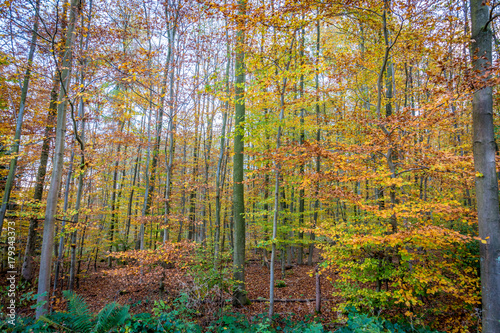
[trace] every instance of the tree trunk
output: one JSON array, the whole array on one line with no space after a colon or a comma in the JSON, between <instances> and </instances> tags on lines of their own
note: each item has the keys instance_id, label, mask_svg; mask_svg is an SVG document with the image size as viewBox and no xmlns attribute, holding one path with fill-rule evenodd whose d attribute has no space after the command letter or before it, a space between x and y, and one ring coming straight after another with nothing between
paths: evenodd
<instances>
[{"instance_id":1,"label":"tree trunk","mask_svg":"<svg viewBox=\"0 0 500 333\"><path fill-rule=\"evenodd\" d=\"M206 244L207 215L207 211L206 207L210 197L209 190L208 182L209 174L209 168L212 142L213 130L213 121L215 113L215 108L213 104L212 111L212 116L209 115L210 111L210 98L208 98L207 103L207 123L208 121L206 132L205 130L206 136L204 142L205 165L204 170L204 185L202 205L202 211L203 227L201 233L201 243ZM208 214L210 217L210 210L208 210Z\"/></svg>"},{"instance_id":2,"label":"tree trunk","mask_svg":"<svg viewBox=\"0 0 500 333\"><path fill-rule=\"evenodd\" d=\"M196 209L197 185L198 161L198 148L200 140L198 130L199 123L199 119L202 108L200 105L201 99L199 93L193 98L194 119L194 137L193 156L192 173L191 175L192 179L190 192L189 199L189 212L188 216L189 220L188 231L188 240L197 240L196 233ZM195 71L195 84L198 85L199 67L199 59L197 59Z\"/></svg>"},{"instance_id":3,"label":"tree trunk","mask_svg":"<svg viewBox=\"0 0 500 333\"><path fill-rule=\"evenodd\" d=\"M168 216L170 212L170 200L171 190L173 161L175 152L174 132L175 128L175 112L174 85L175 73L173 52L177 25L174 23L168 33L169 39L169 48L168 52L169 66L169 102L168 137L169 146L168 153L168 161L166 167L167 174L166 176L165 205L163 239L164 244L168 241L169 221ZM178 11L176 11L175 22L177 18Z\"/></svg>"},{"instance_id":4,"label":"tree trunk","mask_svg":"<svg viewBox=\"0 0 500 333\"><path fill-rule=\"evenodd\" d=\"M71 113L74 126L74 132L75 140L80 144L80 158L77 194L75 208L76 213L73 218L73 222L76 227L78 226L79 214L83 191L83 181L86 167L85 166L84 144L85 140L85 110L84 99L80 97L79 106L79 119L81 119L81 131L78 135L78 126L74 116L73 108ZM70 273L68 290L73 290L76 276L76 265L77 229L75 229L71 235ZM87 63L86 57L82 62L82 68L80 74L80 86L85 87L85 79L84 70ZM85 44L85 49L87 52L88 49L90 34L87 34ZM90 0L89 5L89 17L91 17L93 0ZM83 45L83 36L80 42L81 49ZM90 19L88 24L89 32L90 30ZM83 25L84 21L82 16L82 27ZM82 247L83 245L83 237L82 239Z\"/></svg>"},{"instance_id":5,"label":"tree trunk","mask_svg":"<svg viewBox=\"0 0 500 333\"><path fill-rule=\"evenodd\" d=\"M269 317L272 317L274 313L274 284L275 280L274 273L276 252L277 232L279 213L279 200L280 178L281 163L277 160L276 165L275 179L274 208L273 224L272 241L272 248L270 268L270 294ZM280 125L284 117L284 92L286 83L286 79L284 79L283 90L280 97L281 103L281 108L279 117ZM280 147L281 143L281 132L282 130L281 125L278 127L278 131L276 139L276 151L278 151Z\"/></svg>"},{"instance_id":6,"label":"tree trunk","mask_svg":"<svg viewBox=\"0 0 500 333\"><path fill-rule=\"evenodd\" d=\"M298 226L299 224L299 229L304 227L304 221L305 199L305 190L302 186L299 191L299 219ZM303 240L304 232L300 229L298 234L299 238L299 241L297 249L297 262L299 265L303 264ZM300 114L300 132L299 145L303 147L305 138L304 123L305 110L301 107ZM300 60L303 64L304 50L304 45L305 33L304 29L301 29L300 52ZM304 94L304 75L300 76L299 90L300 98L302 98ZM305 166L303 161L300 165L300 177L304 177L304 172Z\"/></svg>"},{"instance_id":7,"label":"tree trunk","mask_svg":"<svg viewBox=\"0 0 500 333\"><path fill-rule=\"evenodd\" d=\"M135 190L135 186L137 178L138 173L138 169L140 162L141 150L141 146L139 146L136 159L135 162L134 168L133 179L131 187L131 191L129 197L127 209L127 222L125 228L125 242L129 243L128 242L130 230L131 220L132 206L133 202L133 198Z\"/></svg>"},{"instance_id":8,"label":"tree trunk","mask_svg":"<svg viewBox=\"0 0 500 333\"><path fill-rule=\"evenodd\" d=\"M42 200L44 184L50 148L50 143L54 125L57 109L57 91L59 88L59 81L56 77L54 81L54 86L51 92L51 98L48 112L47 119L41 151L40 160L40 164L38 168L34 193L34 203L36 204ZM37 245L37 239L38 235L36 230L38 227L38 220L37 216L33 216L30 220L29 228L23 263L21 275L27 281L32 281L34 273L33 268L33 259Z\"/></svg>"},{"instance_id":9,"label":"tree trunk","mask_svg":"<svg viewBox=\"0 0 500 333\"><path fill-rule=\"evenodd\" d=\"M114 230L118 223L118 216L117 212L118 208L117 201L117 192L118 172L121 156L120 157L121 145L121 140L118 144L116 152L116 160L114 164L113 171L113 177L111 199L111 222L110 227L108 231L109 253L113 252ZM118 125L120 129L119 132L121 136L125 122L119 121ZM108 267L112 268L112 257L108 255Z\"/></svg>"},{"instance_id":10,"label":"tree trunk","mask_svg":"<svg viewBox=\"0 0 500 333\"><path fill-rule=\"evenodd\" d=\"M54 166L48 195L44 226L42 249L38 288L38 294L36 316L37 319L47 311L49 298L48 297L50 290L50 272L52 264L52 253L54 238L54 232L55 216L57 208L58 193L62 177L66 124L67 92L69 88L70 74L72 55L72 51L75 35L75 23L80 12L80 0L71 0L70 9L70 18L67 30L64 56L62 63L62 70L60 75L61 87L59 98L60 103L57 109L57 122L54 160L53 164Z\"/></svg>"},{"instance_id":11,"label":"tree trunk","mask_svg":"<svg viewBox=\"0 0 500 333\"><path fill-rule=\"evenodd\" d=\"M35 6L35 16L32 39L31 40L30 50L28 56L28 65L24 76L21 94L19 110L17 117L16 129L12 146L10 150L10 155L14 155L10 162L9 171L5 185L4 194L0 211L0 237L3 228L3 224L13 185L17 164L20 142L23 120L26 101L31 73L31 66L34 58L34 54L36 47L36 43L38 35L38 26L39 18L40 0L37 0Z\"/></svg>"},{"instance_id":12,"label":"tree trunk","mask_svg":"<svg viewBox=\"0 0 500 333\"><path fill-rule=\"evenodd\" d=\"M473 123L473 152L476 175L475 182L477 205L480 243L482 303L482 328L484 333L500 332L500 221L498 183L496 168L496 146L494 134L492 88L489 82L489 68L492 64L492 31L489 23L490 13L490 7L481 0L470 0L472 25L471 48L472 64L477 75L474 79L474 94L472 103Z\"/></svg>"},{"instance_id":13,"label":"tree trunk","mask_svg":"<svg viewBox=\"0 0 500 333\"><path fill-rule=\"evenodd\" d=\"M150 181L149 174L150 153L151 135L151 116L152 110L150 105L148 116L148 139L147 154L145 166L145 173L144 177L145 183L145 190L141 218L141 222L139 234L138 247L136 244L136 249L144 250L145 226L145 220L148 213L149 205L149 179Z\"/></svg>"},{"instance_id":14,"label":"tree trunk","mask_svg":"<svg viewBox=\"0 0 500 333\"><path fill-rule=\"evenodd\" d=\"M321 275L319 269L319 265L318 265L315 270L315 274L316 290L316 299L315 310L316 314L322 313L321 312L321 283L320 279Z\"/></svg>"},{"instance_id":15,"label":"tree trunk","mask_svg":"<svg viewBox=\"0 0 500 333\"><path fill-rule=\"evenodd\" d=\"M150 168L151 146L151 117L153 106L153 93L152 84L150 84L149 89L149 104L148 121L147 119L148 136L147 155L146 159L144 181L145 179L145 189L142 212L141 217L141 222L139 236L139 242L136 246L136 249L144 250L145 246L145 228L146 218L149 213L151 201L150 200L150 195L153 195L150 192ZM152 50L152 44L150 31L150 27L148 24L146 27L146 38L148 42L148 51L151 52ZM151 58L149 58L147 64L148 68L151 69L152 64ZM144 1L143 5L145 13L149 13L146 9L146 4ZM153 165L152 173L154 174L155 165ZM141 276L143 272L141 267ZM154 182L154 176L153 179Z\"/></svg>"},{"instance_id":16,"label":"tree trunk","mask_svg":"<svg viewBox=\"0 0 500 333\"><path fill-rule=\"evenodd\" d=\"M198 136L198 120L195 123L195 139L193 151L193 159L192 180L190 196L189 211L188 240L196 240L196 204L197 190L196 185L198 157L198 147L199 143Z\"/></svg>"},{"instance_id":17,"label":"tree trunk","mask_svg":"<svg viewBox=\"0 0 500 333\"><path fill-rule=\"evenodd\" d=\"M319 116L320 112L319 97L319 76L317 73L315 76L315 87L317 96L316 97L316 106L315 104L318 130L317 128L316 139L317 143L319 143L321 136L321 132L319 126ZM308 263L311 267L313 263L314 247L315 236L314 232L311 232L310 237L311 242L309 246ZM318 20L316 30L316 53L317 59L319 59L320 51L320 24ZM315 228L317 224L318 217L319 203L319 199L317 198L314 205L314 214L313 219L314 223L313 228ZM319 174L320 170L320 156L317 156L316 163L316 173ZM319 191L319 182L316 186L316 189L315 193L318 198Z\"/></svg>"},{"instance_id":18,"label":"tree trunk","mask_svg":"<svg viewBox=\"0 0 500 333\"><path fill-rule=\"evenodd\" d=\"M177 242L180 242L182 237L183 229L183 221L185 212L186 194L186 187L184 183L183 185L181 197L181 217L179 221L179 232L177 240ZM186 139L184 139L183 146L183 161L182 165L183 165L181 176L181 179L184 179L186 172L187 147Z\"/></svg>"},{"instance_id":19,"label":"tree trunk","mask_svg":"<svg viewBox=\"0 0 500 333\"><path fill-rule=\"evenodd\" d=\"M245 55L244 46L245 40L244 23L244 17L246 10L246 0L238 0L238 18L239 16L238 29L236 35L235 81L235 129L234 146L233 169L233 202L234 236L233 271L233 277L236 282L234 286L233 295L233 306L240 306L249 304L245 289L245 249L246 239L245 223L244 186L243 182L244 178L244 139L245 101Z\"/></svg>"},{"instance_id":20,"label":"tree trunk","mask_svg":"<svg viewBox=\"0 0 500 333\"><path fill-rule=\"evenodd\" d=\"M74 147L71 153L71 155L69 164L69 168L67 176L64 197L64 203L63 210L64 214L61 226L61 236L59 239L58 253L57 260L55 264L55 273L54 282L53 293L55 293L58 286L60 271L60 267L62 263L64 255L65 232L66 220L67 216L66 215L68 207L68 201L72 180L73 171L74 151Z\"/></svg>"},{"instance_id":21,"label":"tree trunk","mask_svg":"<svg viewBox=\"0 0 500 333\"><path fill-rule=\"evenodd\" d=\"M230 49L229 44L228 33L226 29L227 49L227 59L225 79L226 83L226 98L227 98L224 109L222 126L220 140L220 149L219 156L216 173L216 182L215 189L216 187L215 206L216 211L215 214L215 225L214 248L214 268L216 268L218 264L220 239L221 219L221 177L222 165L224 157L225 147L225 139L226 131L227 115L229 107L229 99L230 95L229 84L230 58Z\"/></svg>"}]
</instances>

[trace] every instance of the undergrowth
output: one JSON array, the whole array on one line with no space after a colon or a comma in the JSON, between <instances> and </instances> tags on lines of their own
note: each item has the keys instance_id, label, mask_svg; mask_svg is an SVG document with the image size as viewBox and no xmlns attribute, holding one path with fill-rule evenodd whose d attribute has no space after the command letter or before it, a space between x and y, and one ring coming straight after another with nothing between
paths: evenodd
<instances>
[{"instance_id":1,"label":"undergrowth","mask_svg":"<svg viewBox=\"0 0 500 333\"><path fill-rule=\"evenodd\" d=\"M249 320L245 315L226 311L207 325L199 324L199 314L188 306L187 294L182 295L170 304L163 301L156 302L152 313L142 313L130 316L128 306L121 306L113 302L107 305L95 316L91 313L82 297L66 291L64 295L68 302L68 310L64 312L56 312L36 320L32 317L17 317L14 325L4 320L0 323L0 331L8 333L41 333L46 332L111 333L196 333L200 332L220 333L224 332L243 333L272 333L276 332L293 333L321 333L325 332L348 333L368 332L373 333L439 333L422 327L416 327L409 323L393 323L381 318L360 313L350 308L347 322L341 327L328 331L323 325L314 318L305 318L301 321L295 321L288 317L275 316L270 319L265 313L253 317Z\"/></svg>"}]
</instances>

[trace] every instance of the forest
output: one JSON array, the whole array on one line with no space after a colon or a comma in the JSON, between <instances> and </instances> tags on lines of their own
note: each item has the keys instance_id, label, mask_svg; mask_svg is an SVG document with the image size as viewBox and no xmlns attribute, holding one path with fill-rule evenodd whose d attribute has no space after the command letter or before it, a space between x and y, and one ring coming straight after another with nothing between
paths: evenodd
<instances>
[{"instance_id":1,"label":"forest","mask_svg":"<svg viewBox=\"0 0 500 333\"><path fill-rule=\"evenodd\" d=\"M500 42L497 0L0 0L0 332L469 332L500 333L500 293L499 126Z\"/></svg>"}]
</instances>

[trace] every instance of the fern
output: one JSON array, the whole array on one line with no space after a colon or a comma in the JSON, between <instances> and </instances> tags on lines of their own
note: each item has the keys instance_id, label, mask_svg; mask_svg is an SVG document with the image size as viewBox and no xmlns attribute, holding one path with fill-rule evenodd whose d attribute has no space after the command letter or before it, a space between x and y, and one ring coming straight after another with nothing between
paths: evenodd
<instances>
[{"instance_id":1,"label":"fern","mask_svg":"<svg viewBox=\"0 0 500 333\"><path fill-rule=\"evenodd\" d=\"M121 324L129 317L128 308L127 306L123 307L114 302L107 305L101 310L97 316L96 323L94 327L91 332L94 333L103 333L107 332L111 329Z\"/></svg>"},{"instance_id":2,"label":"fern","mask_svg":"<svg viewBox=\"0 0 500 333\"><path fill-rule=\"evenodd\" d=\"M64 291L63 294L68 301L68 313L56 313L48 317L42 316L40 319L48 324L52 327L65 332L90 333L106 333L124 323L130 316L128 312L129 306L121 306L114 302L106 305L96 316L92 315L84 299L80 296L70 291Z\"/></svg>"},{"instance_id":3,"label":"fern","mask_svg":"<svg viewBox=\"0 0 500 333\"><path fill-rule=\"evenodd\" d=\"M68 301L68 311L71 317L71 328L78 332L88 332L93 327L91 322L92 316L85 301L82 296L78 295L71 291L63 291L63 295Z\"/></svg>"}]
</instances>

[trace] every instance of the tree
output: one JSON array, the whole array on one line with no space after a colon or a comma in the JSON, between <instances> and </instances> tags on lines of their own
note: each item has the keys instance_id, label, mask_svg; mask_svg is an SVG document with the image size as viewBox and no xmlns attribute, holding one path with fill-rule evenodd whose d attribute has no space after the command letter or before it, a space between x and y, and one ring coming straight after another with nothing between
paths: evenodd
<instances>
[{"instance_id":1,"label":"tree","mask_svg":"<svg viewBox=\"0 0 500 333\"><path fill-rule=\"evenodd\" d=\"M473 85L474 91L472 104L474 169L476 173L475 182L478 215L479 235L481 239L480 250L482 301L482 322L483 332L487 333L500 332L500 219L498 185L498 180L496 170L496 148L493 119L493 108L492 87L490 81L490 67L493 61L492 54L492 32L490 23L491 19L490 6L481 0L470 0L471 14L471 47L472 63L475 76Z\"/></svg>"},{"instance_id":2,"label":"tree","mask_svg":"<svg viewBox=\"0 0 500 333\"><path fill-rule=\"evenodd\" d=\"M235 285L233 293L233 306L241 306L249 303L245 290L245 247L246 243L245 218L244 186L243 182L244 178L244 132L245 110L245 53L244 49L245 41L245 36L244 23L246 11L246 0L238 0L238 28L236 36L235 82L235 129L234 146L233 169L233 207L234 229L233 277L235 281Z\"/></svg>"},{"instance_id":3,"label":"tree","mask_svg":"<svg viewBox=\"0 0 500 333\"><path fill-rule=\"evenodd\" d=\"M57 210L57 204L62 177L64 153L66 126L66 113L71 66L72 66L72 54L75 37L75 25L81 10L81 0L72 0L70 4L70 19L67 27L65 49L60 72L60 78L61 86L59 96L59 102L57 110L56 144L55 148L54 165L51 182L47 199L47 205L45 215L43 238L42 249L40 261L40 268L38 288L38 294L36 316L38 318L46 312L48 307L48 296L50 289L50 280L52 264L52 255L54 236L55 215Z\"/></svg>"}]
</instances>

